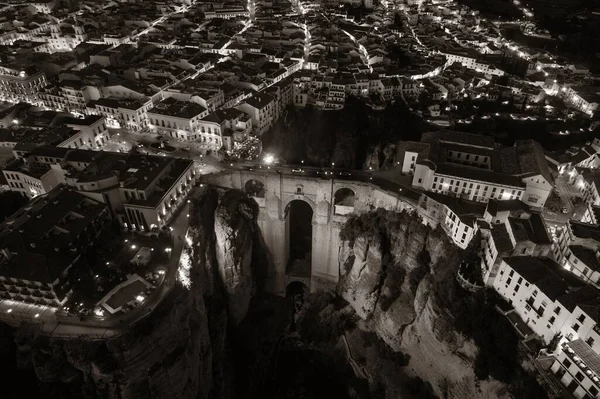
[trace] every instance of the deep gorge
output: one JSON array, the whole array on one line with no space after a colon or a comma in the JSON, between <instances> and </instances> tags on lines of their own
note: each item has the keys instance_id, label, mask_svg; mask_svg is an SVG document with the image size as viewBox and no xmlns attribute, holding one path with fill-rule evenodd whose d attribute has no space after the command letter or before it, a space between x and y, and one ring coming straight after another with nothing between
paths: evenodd
<instances>
[{"instance_id":1,"label":"deep gorge","mask_svg":"<svg viewBox=\"0 0 600 399\"><path fill-rule=\"evenodd\" d=\"M257 220L259 210L255 201L237 190L219 191L209 188L191 202L191 246L187 249L191 264L189 289L179 285L152 314L134 326L123 336L105 341L59 340L41 336L33 328L1 329L0 336L2 357L10 359L9 397L22 397L21 385L17 381L24 377L31 392L27 397L64 398L215 398L382 398L507 396L507 385L492 378L479 381L473 371L478 347L455 327L453 314L466 298L454 279L462 254L440 230L424 226L416 215L379 209L350 217L342 229L339 267L342 274L335 291L309 294L300 309L295 308L294 298L282 298L265 292L264 282L269 272L269 249L264 246Z\"/></svg>"}]
</instances>

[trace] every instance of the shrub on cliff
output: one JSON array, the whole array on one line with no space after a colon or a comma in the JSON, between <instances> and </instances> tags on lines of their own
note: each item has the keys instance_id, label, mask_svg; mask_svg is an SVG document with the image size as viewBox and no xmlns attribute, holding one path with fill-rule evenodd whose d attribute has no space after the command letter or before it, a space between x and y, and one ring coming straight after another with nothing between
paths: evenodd
<instances>
[{"instance_id":1,"label":"shrub on cliff","mask_svg":"<svg viewBox=\"0 0 600 399\"><path fill-rule=\"evenodd\" d=\"M520 363L519 349L518 344L519 338L505 316L496 311L495 307L502 299L492 290L482 290L475 294L465 293L457 304L461 309L455 313L455 328L460 332L473 339L479 350L475 360L475 374L478 379L484 379L492 377L508 385L510 391L517 397L531 397L542 398L547 397L533 377L523 370Z\"/></svg>"},{"instance_id":2,"label":"shrub on cliff","mask_svg":"<svg viewBox=\"0 0 600 399\"><path fill-rule=\"evenodd\" d=\"M363 213L359 215L351 215L346 222L340 231L340 239L349 242L350 246L353 246L354 242L357 238L362 237L371 240L375 240L381 243L387 241L381 239L387 237L391 237L391 232L398 230L401 226L416 222L420 222L420 217L416 214L408 213L405 209L400 212L390 211L383 208L377 208L376 211Z\"/></svg>"},{"instance_id":3,"label":"shrub on cliff","mask_svg":"<svg viewBox=\"0 0 600 399\"><path fill-rule=\"evenodd\" d=\"M472 283L480 286L484 285L481 266L481 243L482 239L480 230L479 229L465 250L463 261L460 267L459 271L463 278Z\"/></svg>"},{"instance_id":4,"label":"shrub on cliff","mask_svg":"<svg viewBox=\"0 0 600 399\"><path fill-rule=\"evenodd\" d=\"M358 316L353 312L347 311L346 306L340 307L339 303L342 299L327 292L306 295L304 307L301 312L298 322L298 328L301 336L310 341L315 342L329 342L339 337L346 331L350 331L354 329L358 321Z\"/></svg>"}]
</instances>

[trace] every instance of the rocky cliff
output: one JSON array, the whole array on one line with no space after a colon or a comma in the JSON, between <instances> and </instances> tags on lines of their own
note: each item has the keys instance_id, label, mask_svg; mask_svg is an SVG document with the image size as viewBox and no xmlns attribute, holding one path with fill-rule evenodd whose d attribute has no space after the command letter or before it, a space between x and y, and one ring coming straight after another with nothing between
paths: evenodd
<instances>
[{"instance_id":1,"label":"rocky cliff","mask_svg":"<svg viewBox=\"0 0 600 399\"><path fill-rule=\"evenodd\" d=\"M190 206L190 233L191 245L186 246L184 259L189 263L186 275L190 284L177 283L171 292L153 312L134 325L123 335L113 339L92 341L81 339L55 339L41 335L33 328L20 328L15 333L17 348L17 364L22 368L32 368L41 384L58 385L70 384L70 390L87 398L121 398L126 399L209 398L222 399L239 397L236 386L243 387L251 392L256 389L266 367L245 370L251 363L267 365L275 347L275 343L289 324L290 313L281 298L265 299L262 293L256 292L252 262L260 261L262 248L256 229L257 206L240 192L230 191L224 195L208 188L192 200ZM251 332L242 336L238 330L250 328ZM246 317L249 308L254 310ZM41 396L51 397L42 391Z\"/></svg>"},{"instance_id":2,"label":"rocky cliff","mask_svg":"<svg viewBox=\"0 0 600 399\"><path fill-rule=\"evenodd\" d=\"M494 381L476 382L473 366L477 348L452 327L453 319L448 304L456 299L458 287L455 278L460 261L460 252L447 238L442 231L425 226L417 216L406 213L398 213L379 210L350 218L340 233L343 243L340 255L340 269L342 273L337 290L361 318L366 329L374 332L392 349L410 356L410 367L405 372L430 382L438 395L460 398L477 397L483 394L496 396L501 385Z\"/></svg>"},{"instance_id":3,"label":"rocky cliff","mask_svg":"<svg viewBox=\"0 0 600 399\"><path fill-rule=\"evenodd\" d=\"M219 276L227 294L227 301L230 319L237 325L241 322L247 313L253 289L253 278L251 266L253 251L253 243L255 232L258 228L256 224L256 219L258 215L258 207L256 203L238 191L230 190L223 197L221 204L217 207L214 224L216 240L216 253L218 265Z\"/></svg>"}]
</instances>

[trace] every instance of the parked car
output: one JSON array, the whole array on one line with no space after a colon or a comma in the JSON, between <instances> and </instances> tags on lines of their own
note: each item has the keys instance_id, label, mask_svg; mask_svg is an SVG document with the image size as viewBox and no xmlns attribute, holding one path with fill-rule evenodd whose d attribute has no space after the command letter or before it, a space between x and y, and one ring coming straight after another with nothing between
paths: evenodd
<instances>
[{"instance_id":1,"label":"parked car","mask_svg":"<svg viewBox=\"0 0 600 399\"><path fill-rule=\"evenodd\" d=\"M290 172L295 173L303 173L303 169L298 168L294 168L290 170L292 171Z\"/></svg>"},{"instance_id":2,"label":"parked car","mask_svg":"<svg viewBox=\"0 0 600 399\"><path fill-rule=\"evenodd\" d=\"M341 176L351 176L351 173L346 171L343 171L338 174Z\"/></svg>"},{"instance_id":3,"label":"parked car","mask_svg":"<svg viewBox=\"0 0 600 399\"><path fill-rule=\"evenodd\" d=\"M569 212L567 208L565 207L562 208L562 213L565 214L567 214Z\"/></svg>"},{"instance_id":4,"label":"parked car","mask_svg":"<svg viewBox=\"0 0 600 399\"><path fill-rule=\"evenodd\" d=\"M189 151L191 148L187 146L180 148L184 151Z\"/></svg>"}]
</instances>

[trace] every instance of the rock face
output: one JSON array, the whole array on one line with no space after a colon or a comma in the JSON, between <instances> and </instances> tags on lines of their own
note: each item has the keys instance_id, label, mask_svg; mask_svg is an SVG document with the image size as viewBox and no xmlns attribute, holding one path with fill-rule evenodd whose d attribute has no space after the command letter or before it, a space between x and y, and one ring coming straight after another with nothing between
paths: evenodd
<instances>
[{"instance_id":1,"label":"rock face","mask_svg":"<svg viewBox=\"0 0 600 399\"><path fill-rule=\"evenodd\" d=\"M247 314L253 288L253 279L251 265L254 233L257 228L256 221L258 210L256 203L249 199L240 192L232 190L225 194L215 212L216 253L220 278L227 294L227 301L230 318L237 326Z\"/></svg>"},{"instance_id":2,"label":"rock face","mask_svg":"<svg viewBox=\"0 0 600 399\"><path fill-rule=\"evenodd\" d=\"M268 363L268 356L274 354L276 341L291 322L284 317L277 319L276 328L260 318L268 317L272 320L280 314L288 315L288 311L278 299L266 299L270 307L265 317L259 301L258 311L254 311L250 321L245 320L254 286L251 264L262 249L256 238L256 204L249 200L241 192L230 191L221 196L215 191L208 189L190 203L190 236L192 244L184 249L192 264L189 274L191 284L188 289L178 283L171 292L151 314L131 327L126 334L116 338L96 341L54 339L37 334L33 328L22 328L15 331L17 364L23 368L33 368L38 380L47 385L69 384L73 391L87 398L153 399L226 399L240 397L237 386L243 386L250 390L257 389L257 384L243 382L254 377L265 378L259 374L264 370L250 370L236 377L236 368L251 361ZM251 348L243 347L237 352L243 352L242 359L235 352L237 336L242 336L234 327L244 319L245 326L259 332L262 344ZM273 330L271 337L264 330L266 326Z\"/></svg>"},{"instance_id":3,"label":"rock face","mask_svg":"<svg viewBox=\"0 0 600 399\"><path fill-rule=\"evenodd\" d=\"M344 242L340 252L340 269L342 273L337 289L339 294L346 299L368 327L395 351L400 351L411 356L410 366L415 375L430 381L440 396L457 397L479 397L482 389L493 393L501 385L483 381L477 389L473 368L473 363L477 348L453 329L451 318L444 301L451 301L457 288L455 277L460 261L459 251L440 230L433 230L423 224L416 215L379 210L350 218L339 235ZM444 392L435 384L444 380Z\"/></svg>"}]
</instances>

